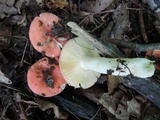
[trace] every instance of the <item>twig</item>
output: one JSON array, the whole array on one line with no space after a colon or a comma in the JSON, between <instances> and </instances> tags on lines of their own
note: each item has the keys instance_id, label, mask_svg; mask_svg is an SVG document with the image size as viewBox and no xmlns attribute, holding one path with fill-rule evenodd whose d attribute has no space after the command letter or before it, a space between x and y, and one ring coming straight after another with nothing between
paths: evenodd
<instances>
[{"instance_id":1,"label":"twig","mask_svg":"<svg viewBox=\"0 0 160 120\"><path fill-rule=\"evenodd\" d=\"M19 102L19 106L21 113L20 111L19 116L22 118L20 119L29 120L27 116L23 106L21 102Z\"/></svg>"},{"instance_id":2,"label":"twig","mask_svg":"<svg viewBox=\"0 0 160 120\"><path fill-rule=\"evenodd\" d=\"M3 120L5 114L8 108L11 104L9 101L8 103L5 109L4 109L0 118L0 120Z\"/></svg>"},{"instance_id":3,"label":"twig","mask_svg":"<svg viewBox=\"0 0 160 120\"><path fill-rule=\"evenodd\" d=\"M146 44L139 44L131 42L127 42L122 40L107 38L109 37L104 37L103 40L104 40L111 43L115 44L115 45L127 48L131 49L136 52L146 52L150 50L160 49L160 43L156 43Z\"/></svg>"},{"instance_id":4,"label":"twig","mask_svg":"<svg viewBox=\"0 0 160 120\"><path fill-rule=\"evenodd\" d=\"M97 14L101 14L114 12L116 10L114 9L109 9L111 10L106 10L99 13L97 13L89 12L81 21L78 25L81 25L89 16L93 16Z\"/></svg>"},{"instance_id":5,"label":"twig","mask_svg":"<svg viewBox=\"0 0 160 120\"><path fill-rule=\"evenodd\" d=\"M72 11L73 4L71 0L69 0L69 5L71 14L71 18L73 21L73 9Z\"/></svg>"},{"instance_id":6,"label":"twig","mask_svg":"<svg viewBox=\"0 0 160 120\"><path fill-rule=\"evenodd\" d=\"M148 38L146 33L144 24L142 11L138 11L139 21L140 30L143 38L145 42L148 42Z\"/></svg>"},{"instance_id":7,"label":"twig","mask_svg":"<svg viewBox=\"0 0 160 120\"><path fill-rule=\"evenodd\" d=\"M25 39L26 41L25 47L23 53L21 60L21 64L24 60L24 58L26 50L28 43L28 39L26 37L22 36L11 36L19 39Z\"/></svg>"},{"instance_id":8,"label":"twig","mask_svg":"<svg viewBox=\"0 0 160 120\"><path fill-rule=\"evenodd\" d=\"M90 120L94 120L95 117L99 112L100 111L102 106L101 105L95 114Z\"/></svg>"},{"instance_id":9,"label":"twig","mask_svg":"<svg viewBox=\"0 0 160 120\"><path fill-rule=\"evenodd\" d=\"M136 35L136 36L130 39L129 42L133 41L140 38L141 37L143 36L141 35ZM146 32L148 34L154 31L153 30L153 29L150 30Z\"/></svg>"},{"instance_id":10,"label":"twig","mask_svg":"<svg viewBox=\"0 0 160 120\"><path fill-rule=\"evenodd\" d=\"M81 0L78 0L78 24L80 21L80 8L81 2L80 4Z\"/></svg>"}]
</instances>

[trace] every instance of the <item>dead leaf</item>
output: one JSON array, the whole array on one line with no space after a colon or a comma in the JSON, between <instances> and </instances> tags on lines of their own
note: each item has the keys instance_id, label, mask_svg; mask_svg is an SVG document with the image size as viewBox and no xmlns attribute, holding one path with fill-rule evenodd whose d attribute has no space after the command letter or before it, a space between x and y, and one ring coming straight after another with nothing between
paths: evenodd
<instances>
[{"instance_id":1,"label":"dead leaf","mask_svg":"<svg viewBox=\"0 0 160 120\"><path fill-rule=\"evenodd\" d=\"M53 103L38 99L35 99L35 100L38 104L40 109L43 111L47 110L48 109L53 108L55 116L57 119L64 119L64 120L68 118L68 116L69 116L67 112L63 110L61 110Z\"/></svg>"},{"instance_id":2,"label":"dead leaf","mask_svg":"<svg viewBox=\"0 0 160 120\"><path fill-rule=\"evenodd\" d=\"M12 84L12 81L9 79L0 71L0 82L3 83L8 84Z\"/></svg>"},{"instance_id":3,"label":"dead leaf","mask_svg":"<svg viewBox=\"0 0 160 120\"><path fill-rule=\"evenodd\" d=\"M125 96L123 96L121 100L119 102L117 109L115 113L115 117L119 120L129 120L129 113L127 111L127 97Z\"/></svg>"},{"instance_id":4,"label":"dead leaf","mask_svg":"<svg viewBox=\"0 0 160 120\"><path fill-rule=\"evenodd\" d=\"M86 0L82 2L81 8L82 10L86 10L88 12L95 13L99 13L103 10L107 8L113 1L114 0L101 0L87 1Z\"/></svg>"},{"instance_id":5,"label":"dead leaf","mask_svg":"<svg viewBox=\"0 0 160 120\"><path fill-rule=\"evenodd\" d=\"M140 105L136 100L135 98L131 98L133 99L129 101L127 101L128 108L127 106L127 112L131 115L135 116L135 117L139 118L141 114L140 111Z\"/></svg>"},{"instance_id":6,"label":"dead leaf","mask_svg":"<svg viewBox=\"0 0 160 120\"><path fill-rule=\"evenodd\" d=\"M117 86L121 83L122 83L121 77L117 76L108 75L108 81L107 79L108 87L108 92L111 93L112 93L112 92L116 87L117 89Z\"/></svg>"},{"instance_id":7,"label":"dead leaf","mask_svg":"<svg viewBox=\"0 0 160 120\"><path fill-rule=\"evenodd\" d=\"M103 93L99 100L99 101L102 105L104 107L108 109L108 111L114 115L115 115L115 114L117 107L118 104L122 97L123 97L124 93L120 91L118 91L113 95L108 94L110 93Z\"/></svg>"},{"instance_id":8,"label":"dead leaf","mask_svg":"<svg viewBox=\"0 0 160 120\"><path fill-rule=\"evenodd\" d=\"M90 22L93 23L95 23L94 16L94 15L99 13L103 10L107 8L113 1L114 0L94 0L90 1L84 0L81 5L81 10L84 11L88 12L88 16L86 17L84 21L86 24Z\"/></svg>"},{"instance_id":9,"label":"dead leaf","mask_svg":"<svg viewBox=\"0 0 160 120\"><path fill-rule=\"evenodd\" d=\"M124 95L126 96L123 96L123 97L120 101L118 105L117 109L115 113L116 118L119 120L129 120L130 116L134 116L135 118L139 119L141 114L140 110L141 108L140 109L140 104L134 99L136 98L131 98L133 99L129 100L128 96Z\"/></svg>"},{"instance_id":10,"label":"dead leaf","mask_svg":"<svg viewBox=\"0 0 160 120\"><path fill-rule=\"evenodd\" d=\"M108 109L108 111L114 115L115 115L116 106L116 102L114 101L119 101L114 98L114 97L109 95L109 93L104 93L99 100L99 101L104 107Z\"/></svg>"},{"instance_id":11,"label":"dead leaf","mask_svg":"<svg viewBox=\"0 0 160 120\"><path fill-rule=\"evenodd\" d=\"M110 34L111 38L121 39L123 38L122 34L127 30L131 30L130 29L129 14L127 9L128 5L127 3L123 4L120 4L116 9L114 13L113 11L113 15L112 17L115 23L115 24Z\"/></svg>"},{"instance_id":12,"label":"dead leaf","mask_svg":"<svg viewBox=\"0 0 160 120\"><path fill-rule=\"evenodd\" d=\"M0 3L0 18L8 17L12 15L19 14L21 13L21 10L22 6L27 5L29 2L29 0L2 0L4 1L1 0Z\"/></svg>"},{"instance_id":13,"label":"dead leaf","mask_svg":"<svg viewBox=\"0 0 160 120\"><path fill-rule=\"evenodd\" d=\"M68 6L68 1L66 0L45 0L45 2L47 6L49 9L53 9L60 8L61 9L67 6Z\"/></svg>"},{"instance_id":14,"label":"dead leaf","mask_svg":"<svg viewBox=\"0 0 160 120\"><path fill-rule=\"evenodd\" d=\"M92 101L98 105L100 104L99 101L99 99L105 91L105 90L100 87L102 86L95 85L87 89L75 89L74 92L75 94L83 97L87 98Z\"/></svg>"}]
</instances>

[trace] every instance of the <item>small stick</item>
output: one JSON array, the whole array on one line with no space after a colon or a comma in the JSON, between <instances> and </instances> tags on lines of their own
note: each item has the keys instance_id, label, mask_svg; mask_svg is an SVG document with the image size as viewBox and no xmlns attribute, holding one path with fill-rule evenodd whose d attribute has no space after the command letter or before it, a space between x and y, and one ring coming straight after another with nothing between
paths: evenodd
<instances>
[{"instance_id":1,"label":"small stick","mask_svg":"<svg viewBox=\"0 0 160 120\"><path fill-rule=\"evenodd\" d=\"M115 44L115 45L123 47L128 48L134 51L139 53L142 52L146 52L150 50L160 49L160 43L156 43L146 44L139 44L131 42L127 42L122 40L117 39L113 39L106 37L104 37L103 40L104 40L111 43Z\"/></svg>"},{"instance_id":2,"label":"small stick","mask_svg":"<svg viewBox=\"0 0 160 120\"><path fill-rule=\"evenodd\" d=\"M145 42L148 43L148 38L146 33L144 24L142 11L138 11L139 20L140 30L142 34L142 36Z\"/></svg>"},{"instance_id":3,"label":"small stick","mask_svg":"<svg viewBox=\"0 0 160 120\"><path fill-rule=\"evenodd\" d=\"M4 116L5 115L8 108L8 107L12 104L8 102L6 108L4 109L0 118L0 120L3 120Z\"/></svg>"}]
</instances>

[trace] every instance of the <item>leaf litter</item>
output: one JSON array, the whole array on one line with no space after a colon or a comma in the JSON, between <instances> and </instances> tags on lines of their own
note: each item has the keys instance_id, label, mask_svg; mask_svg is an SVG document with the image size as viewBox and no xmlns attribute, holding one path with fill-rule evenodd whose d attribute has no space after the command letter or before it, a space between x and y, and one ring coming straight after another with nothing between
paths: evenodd
<instances>
[{"instance_id":1,"label":"leaf litter","mask_svg":"<svg viewBox=\"0 0 160 120\"><path fill-rule=\"evenodd\" d=\"M160 88L159 82L151 82L159 79L159 72L157 69L153 78L143 79L129 77L125 78L117 77L109 75L101 75L98 81L104 81L102 82L97 82L95 85L88 89L75 89L68 85L63 93L52 98L43 98L36 95L29 89L26 80L26 74L31 65L44 56L43 54L37 52L32 46L28 37L29 26L34 17L43 12L50 12L58 15L66 26L68 21L74 21L80 28L83 32L79 34L73 31L76 27L71 31L70 35L73 36L77 35L84 39L87 37L88 42L103 56L112 57L118 57L122 58L127 56L134 57L145 57L145 53L149 50L160 49L159 40L160 31L159 28L159 3L155 0L140 2L136 0L127 1L119 0L120 1L112 0L71 0L67 1L47 0L2 0L0 3L0 47L1 52L0 57L0 64L1 68L0 75L1 111L0 118L7 119L18 119L19 116L22 119L47 119L49 120L54 118L65 119L100 119L120 119L125 120L140 119L144 119L149 115L153 120L153 116L159 116L159 113L155 114L159 109L157 106L159 106L158 99L160 95L157 90ZM59 109L65 112L65 114L60 115L61 111ZM154 112L147 112L152 108ZM17 96L20 96L20 101L17 100ZM159 117L155 117L155 120L159 120ZM74 108L80 109L75 112ZM10 116L11 112L15 116ZM86 36L82 36L84 32ZM156 60L159 64L158 58ZM150 88L151 85L153 89Z\"/></svg>"}]
</instances>

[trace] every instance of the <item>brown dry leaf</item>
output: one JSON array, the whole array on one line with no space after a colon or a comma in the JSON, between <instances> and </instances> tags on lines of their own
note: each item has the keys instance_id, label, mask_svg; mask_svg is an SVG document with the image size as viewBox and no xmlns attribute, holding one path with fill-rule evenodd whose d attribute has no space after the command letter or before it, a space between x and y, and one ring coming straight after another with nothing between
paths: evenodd
<instances>
[{"instance_id":1,"label":"brown dry leaf","mask_svg":"<svg viewBox=\"0 0 160 120\"><path fill-rule=\"evenodd\" d=\"M114 95L110 95L109 93L103 93L99 100L100 104L102 104L102 106L108 109L108 111L114 115L115 115L115 114L117 107L118 104L122 97L123 97L124 93L120 91L117 91L117 93L116 91Z\"/></svg>"},{"instance_id":2,"label":"brown dry leaf","mask_svg":"<svg viewBox=\"0 0 160 120\"><path fill-rule=\"evenodd\" d=\"M81 10L84 11L88 12L88 17L85 18L85 22L87 23L90 22L94 23L95 22L94 19L93 14L95 14L99 13L103 10L107 8L113 1L114 0L92 0L90 1L84 0L81 5Z\"/></svg>"},{"instance_id":3,"label":"brown dry leaf","mask_svg":"<svg viewBox=\"0 0 160 120\"><path fill-rule=\"evenodd\" d=\"M117 99L116 99L112 96L109 95L109 93L104 93L99 100L99 101L104 107L108 109L108 111L114 115L115 115L116 106L116 102L114 102L119 100Z\"/></svg>"},{"instance_id":4,"label":"brown dry leaf","mask_svg":"<svg viewBox=\"0 0 160 120\"><path fill-rule=\"evenodd\" d=\"M125 48L123 49L124 55L126 58L131 58L131 54L132 50L130 49Z\"/></svg>"},{"instance_id":5,"label":"brown dry leaf","mask_svg":"<svg viewBox=\"0 0 160 120\"><path fill-rule=\"evenodd\" d=\"M61 8L61 9L67 6L68 6L68 1L66 0L45 0L45 2L48 8L51 9Z\"/></svg>"},{"instance_id":6,"label":"brown dry leaf","mask_svg":"<svg viewBox=\"0 0 160 120\"><path fill-rule=\"evenodd\" d=\"M35 100L38 104L40 109L43 111L47 110L48 109L53 108L55 116L57 119L64 119L64 120L68 118L69 114L65 111L61 110L53 103L45 101L39 99L35 99Z\"/></svg>"},{"instance_id":7,"label":"brown dry leaf","mask_svg":"<svg viewBox=\"0 0 160 120\"><path fill-rule=\"evenodd\" d=\"M127 96L124 96L120 101L118 105L118 107L115 113L116 118L120 120L129 120L129 118L131 115L137 118L137 119L140 118L141 113L140 110L140 104L133 98L130 100L129 101Z\"/></svg>"},{"instance_id":8,"label":"brown dry leaf","mask_svg":"<svg viewBox=\"0 0 160 120\"><path fill-rule=\"evenodd\" d=\"M108 92L111 93L112 93L112 92L116 87L117 89L117 86L121 83L122 83L121 77L117 76L108 75L108 81L107 79L108 87Z\"/></svg>"}]
</instances>

